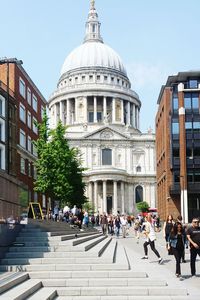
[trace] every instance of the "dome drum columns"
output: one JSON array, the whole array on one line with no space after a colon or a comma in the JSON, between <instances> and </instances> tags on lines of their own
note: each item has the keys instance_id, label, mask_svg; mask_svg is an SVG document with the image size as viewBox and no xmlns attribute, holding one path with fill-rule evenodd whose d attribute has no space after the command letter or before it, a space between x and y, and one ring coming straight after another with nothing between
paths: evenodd
<instances>
[{"instance_id":1,"label":"dome drum columns","mask_svg":"<svg viewBox=\"0 0 200 300\"><path fill-rule=\"evenodd\" d=\"M134 128L139 129L139 107L133 103L129 101L112 97L112 98L104 96L88 96L86 97L70 98L56 103L50 108L51 110L52 119L54 120L54 125L55 127L60 119L63 125L69 125L87 123L106 123L126 125Z\"/></svg>"}]
</instances>

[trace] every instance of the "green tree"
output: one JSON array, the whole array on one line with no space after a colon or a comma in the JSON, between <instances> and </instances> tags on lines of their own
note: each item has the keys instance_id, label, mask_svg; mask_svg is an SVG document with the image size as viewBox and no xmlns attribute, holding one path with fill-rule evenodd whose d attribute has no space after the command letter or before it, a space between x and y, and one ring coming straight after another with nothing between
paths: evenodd
<instances>
[{"instance_id":1,"label":"green tree","mask_svg":"<svg viewBox=\"0 0 200 300\"><path fill-rule=\"evenodd\" d=\"M35 144L38 152L38 159L36 163L37 175L37 179L35 183L35 190L39 192L46 193L54 200L59 200L61 205L67 205L71 207L74 205L81 206L86 200L84 193L85 185L83 181L83 172L84 170L81 166L81 159L77 149L69 147L68 141L65 137L65 132L66 128L60 121L55 130L48 130L48 120L46 116L38 127L39 131L39 138Z\"/></svg>"},{"instance_id":2,"label":"green tree","mask_svg":"<svg viewBox=\"0 0 200 300\"><path fill-rule=\"evenodd\" d=\"M138 211L143 212L148 212L149 206L149 204L147 202L143 201L144 202L140 202L136 204Z\"/></svg>"}]
</instances>

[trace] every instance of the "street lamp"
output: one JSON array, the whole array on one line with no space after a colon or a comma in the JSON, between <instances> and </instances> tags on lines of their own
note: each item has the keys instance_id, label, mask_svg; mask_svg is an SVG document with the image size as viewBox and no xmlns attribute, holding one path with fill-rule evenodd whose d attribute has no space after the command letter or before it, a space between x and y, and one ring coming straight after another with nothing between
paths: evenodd
<instances>
[{"instance_id":1,"label":"street lamp","mask_svg":"<svg viewBox=\"0 0 200 300\"><path fill-rule=\"evenodd\" d=\"M23 65L23 61L16 58L8 58L4 57L6 58L0 58L0 65L2 65L6 64L7 68L7 97L6 114L6 136L7 140L6 144L7 150L7 160L6 162L7 166L6 168L7 170L8 175L10 171L9 165L10 157L9 137L9 121L10 117L9 110L9 64Z\"/></svg>"}]
</instances>

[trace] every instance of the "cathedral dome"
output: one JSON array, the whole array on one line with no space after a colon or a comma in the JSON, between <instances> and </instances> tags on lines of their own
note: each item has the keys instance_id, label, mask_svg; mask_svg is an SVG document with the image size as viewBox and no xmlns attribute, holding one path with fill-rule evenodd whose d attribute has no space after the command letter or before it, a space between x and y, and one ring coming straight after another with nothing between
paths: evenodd
<instances>
[{"instance_id":1,"label":"cathedral dome","mask_svg":"<svg viewBox=\"0 0 200 300\"><path fill-rule=\"evenodd\" d=\"M87 41L80 46L73 50L66 58L61 71L61 75L65 74L65 73L76 69L85 68L94 68L98 67L102 68L106 68L120 72L122 75L127 76L126 70L119 55L111 48L103 43L99 41L93 40L95 41Z\"/></svg>"}]
</instances>

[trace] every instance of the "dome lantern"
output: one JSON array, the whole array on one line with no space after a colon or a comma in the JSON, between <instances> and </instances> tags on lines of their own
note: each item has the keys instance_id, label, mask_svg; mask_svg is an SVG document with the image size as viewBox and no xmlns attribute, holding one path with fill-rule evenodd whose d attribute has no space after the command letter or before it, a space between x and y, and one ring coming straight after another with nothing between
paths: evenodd
<instances>
[{"instance_id":1,"label":"dome lantern","mask_svg":"<svg viewBox=\"0 0 200 300\"><path fill-rule=\"evenodd\" d=\"M85 37L84 42L89 42L94 41L103 43L103 40L100 34L100 28L101 24L98 19L98 15L95 8L95 0L91 0L90 5L90 10L88 15L88 19L86 23L86 33Z\"/></svg>"}]
</instances>

